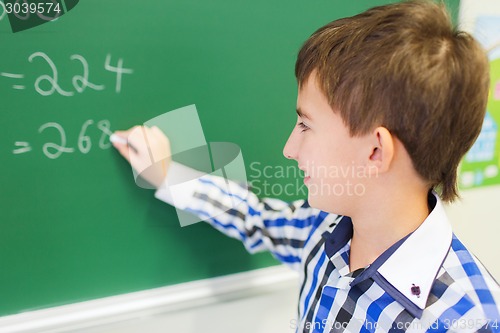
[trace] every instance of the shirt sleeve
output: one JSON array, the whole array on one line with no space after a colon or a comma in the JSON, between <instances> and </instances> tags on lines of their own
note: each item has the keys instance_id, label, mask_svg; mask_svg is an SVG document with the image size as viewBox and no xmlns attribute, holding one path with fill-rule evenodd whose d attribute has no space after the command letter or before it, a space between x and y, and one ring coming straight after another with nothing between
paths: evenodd
<instances>
[{"instance_id":1,"label":"shirt sleeve","mask_svg":"<svg viewBox=\"0 0 500 333\"><path fill-rule=\"evenodd\" d=\"M299 269L304 246L310 236L311 231L320 211L310 207L306 200L300 200L289 203L281 200L269 198L259 198L246 187L241 184L217 176L204 174L181 164L173 162L169 170L167 178L162 186L155 192L155 197L176 207L194 214L228 236L241 240L248 251L252 253L268 250L280 261L297 270Z\"/></svg>"}]
</instances>

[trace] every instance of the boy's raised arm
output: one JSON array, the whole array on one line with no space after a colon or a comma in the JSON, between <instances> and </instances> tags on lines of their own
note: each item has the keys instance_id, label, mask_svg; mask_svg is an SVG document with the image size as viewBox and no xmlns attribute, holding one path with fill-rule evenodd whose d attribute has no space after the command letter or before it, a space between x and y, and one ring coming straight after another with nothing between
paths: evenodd
<instances>
[{"instance_id":1,"label":"boy's raised arm","mask_svg":"<svg viewBox=\"0 0 500 333\"><path fill-rule=\"evenodd\" d=\"M307 201L300 200L289 203L281 200L268 198L260 199L247 188L239 184L220 177L206 174L170 160L170 146L168 138L157 128L135 127L127 131L115 132L120 136L128 139L128 145L121 143L112 143L140 174L145 169L148 173L144 178L157 189L155 197L178 208L194 214L228 236L241 240L250 253L268 250L279 260L295 269L299 269L304 247L311 234L319 224L320 211L310 207ZM152 159L157 165L152 167ZM166 159L166 163L161 163L162 159Z\"/></svg>"}]
</instances>

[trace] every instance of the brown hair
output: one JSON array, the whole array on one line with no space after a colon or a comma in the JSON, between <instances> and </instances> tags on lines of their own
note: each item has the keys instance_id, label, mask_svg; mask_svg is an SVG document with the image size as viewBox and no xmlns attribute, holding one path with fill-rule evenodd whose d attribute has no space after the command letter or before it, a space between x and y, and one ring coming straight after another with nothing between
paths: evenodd
<instances>
[{"instance_id":1,"label":"brown hair","mask_svg":"<svg viewBox=\"0 0 500 333\"><path fill-rule=\"evenodd\" d=\"M408 1L373 8L355 16L334 21L316 31L303 45L298 55L295 72L300 89L314 69L320 87L334 110L338 109L352 136L365 134L378 126L384 126L403 143L411 158L415 169L431 188L440 188L441 198L450 203L458 196L457 185L457 169L461 159L473 144L480 132L485 114L489 85L489 65L485 53L477 42L468 34L457 30L453 27L444 5L439 5L430 1Z\"/></svg>"}]
</instances>

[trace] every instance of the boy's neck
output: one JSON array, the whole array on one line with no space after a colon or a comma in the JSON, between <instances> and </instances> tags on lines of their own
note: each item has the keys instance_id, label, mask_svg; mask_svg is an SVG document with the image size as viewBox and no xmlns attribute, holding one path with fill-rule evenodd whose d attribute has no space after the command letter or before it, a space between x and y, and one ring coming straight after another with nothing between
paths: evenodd
<instances>
[{"instance_id":1,"label":"boy's neck","mask_svg":"<svg viewBox=\"0 0 500 333\"><path fill-rule=\"evenodd\" d=\"M394 192L382 196L385 200L365 200L370 203L359 212L360 213L350 217L353 224L353 235L351 242L349 259L350 271L365 267L370 264L392 245L402 238L415 230L420 226L430 213L427 197L427 190L423 191L408 193Z\"/></svg>"}]
</instances>

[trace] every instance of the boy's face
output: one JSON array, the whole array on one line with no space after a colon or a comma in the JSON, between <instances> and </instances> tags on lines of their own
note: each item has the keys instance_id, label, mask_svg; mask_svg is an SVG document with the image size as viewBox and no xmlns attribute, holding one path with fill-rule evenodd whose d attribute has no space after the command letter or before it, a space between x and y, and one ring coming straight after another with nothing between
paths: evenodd
<instances>
[{"instance_id":1,"label":"boy's face","mask_svg":"<svg viewBox=\"0 0 500 333\"><path fill-rule=\"evenodd\" d=\"M359 198L365 194L366 168L370 145L366 137L351 137L348 129L339 116L330 106L325 96L321 91L316 81L314 71L309 78L298 91L297 109L299 115L295 126L284 148L285 157L296 160L300 169L304 171L305 175L304 182L308 188L308 201L311 206L328 212L347 215Z\"/></svg>"}]
</instances>

